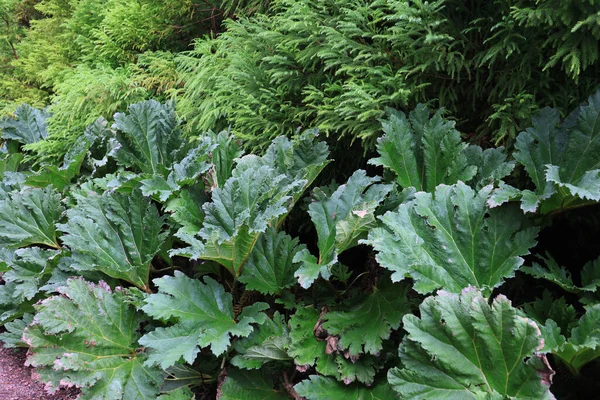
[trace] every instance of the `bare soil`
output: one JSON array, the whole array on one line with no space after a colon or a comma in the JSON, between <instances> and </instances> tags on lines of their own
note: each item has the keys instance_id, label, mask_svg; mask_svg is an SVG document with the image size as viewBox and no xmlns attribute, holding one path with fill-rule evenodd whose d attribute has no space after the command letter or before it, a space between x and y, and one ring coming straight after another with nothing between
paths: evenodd
<instances>
[{"instance_id":1,"label":"bare soil","mask_svg":"<svg viewBox=\"0 0 600 400\"><path fill-rule=\"evenodd\" d=\"M67 400L76 399L78 395L78 391L72 388L67 390L63 389L58 391L52 395L47 393L44 389L44 384L36 380L35 375L35 369L24 366L26 355L25 350L17 349L4 348L2 342L0 342L0 400Z\"/></svg>"}]
</instances>

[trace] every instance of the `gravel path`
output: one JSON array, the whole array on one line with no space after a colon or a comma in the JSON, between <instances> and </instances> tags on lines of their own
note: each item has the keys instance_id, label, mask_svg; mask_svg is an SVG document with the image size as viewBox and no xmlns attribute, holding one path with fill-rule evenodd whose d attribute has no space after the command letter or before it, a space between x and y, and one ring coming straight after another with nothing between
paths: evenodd
<instances>
[{"instance_id":1,"label":"gravel path","mask_svg":"<svg viewBox=\"0 0 600 400\"><path fill-rule=\"evenodd\" d=\"M3 347L0 341L0 400L69 400L77 398L77 393L74 389L66 390L60 390L56 394L52 395L45 393L43 384L36 381L33 376L34 372L34 368L29 368L24 366L26 355L24 350L7 349Z\"/></svg>"}]
</instances>

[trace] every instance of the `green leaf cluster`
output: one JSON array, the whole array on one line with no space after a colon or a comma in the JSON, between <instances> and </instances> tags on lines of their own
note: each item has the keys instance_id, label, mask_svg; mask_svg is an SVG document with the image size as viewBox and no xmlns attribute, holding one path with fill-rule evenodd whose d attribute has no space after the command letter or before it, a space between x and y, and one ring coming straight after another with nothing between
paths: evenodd
<instances>
[{"instance_id":1,"label":"green leaf cluster","mask_svg":"<svg viewBox=\"0 0 600 400\"><path fill-rule=\"evenodd\" d=\"M26 106L2 121L4 146L0 156L4 169L0 177L0 323L7 329L0 337L9 346L29 347L28 364L36 366L49 388L76 385L84 398L188 398L201 391L222 398L411 398L549 398L564 391L552 368L582 383L598 359L599 262L590 245L577 265L547 243L553 229L573 223L592 230L597 201L577 190L591 190L597 170L593 151L598 93L563 122L547 110L535 117L534 126L520 135L513 155L500 148L485 149L465 141L453 121L423 105L406 114L388 109L374 159L339 183L324 181L325 169L337 166L315 130L306 130L292 139L280 135L260 154L244 154L240 143L227 131L187 137L173 103L150 100L130 105L110 120L99 118L90 124L60 163L33 162L31 144L45 143L46 113ZM517 203L497 199L508 186L522 194L536 186L534 170L559 148L565 153L545 167L548 174L554 165L561 180L544 179L551 197L532 191L543 206L527 214ZM543 204L556 195L574 203L583 217L578 217L566 207L548 213ZM546 126L549 150L540 150L541 140L530 138ZM578 168L582 181L564 177ZM573 163L566 154L578 155Z\"/></svg>"}]
</instances>

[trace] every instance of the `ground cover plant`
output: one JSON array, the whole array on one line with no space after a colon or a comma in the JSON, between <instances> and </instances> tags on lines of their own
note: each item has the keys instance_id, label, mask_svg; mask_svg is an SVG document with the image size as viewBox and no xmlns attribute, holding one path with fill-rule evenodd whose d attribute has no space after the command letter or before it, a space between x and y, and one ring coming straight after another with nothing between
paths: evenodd
<instances>
[{"instance_id":1,"label":"ground cover plant","mask_svg":"<svg viewBox=\"0 0 600 400\"><path fill-rule=\"evenodd\" d=\"M228 131L185 136L173 103L150 100L134 104L108 121L101 117L89 126L59 165L30 162L27 153L30 144L47 140L47 113L24 105L0 123L3 141L0 195L0 254L2 278L0 289L0 338L7 346L28 347L27 364L36 366L49 391L68 384L81 388L82 399L147 399L234 398L264 399L409 398L575 398L595 389L600 353L599 255L594 244L599 187L600 91L562 120L553 109L543 109L517 138L514 152L468 144L443 112L420 104L408 114L390 109L381 123L383 132L368 170L357 170L344 182L315 186L320 173L336 166L317 130L307 130L292 140L278 136L262 154L243 154L242 145ZM590 238L578 243L576 265L549 241L583 225ZM290 212L305 215L303 229L290 223Z\"/></svg>"},{"instance_id":2,"label":"ground cover plant","mask_svg":"<svg viewBox=\"0 0 600 400\"><path fill-rule=\"evenodd\" d=\"M542 0L531 1L267 0L0 0L0 339L6 347L23 347L49 390L74 385L88 399L394 399L506 399L594 398L600 389L600 249L600 103L598 6L593 2Z\"/></svg>"}]
</instances>

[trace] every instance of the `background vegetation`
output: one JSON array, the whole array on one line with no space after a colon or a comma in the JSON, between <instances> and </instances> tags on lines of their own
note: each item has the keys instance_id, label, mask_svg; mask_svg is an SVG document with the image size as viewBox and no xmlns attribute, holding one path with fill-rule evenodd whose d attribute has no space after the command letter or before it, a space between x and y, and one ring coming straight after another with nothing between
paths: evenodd
<instances>
[{"instance_id":1,"label":"background vegetation","mask_svg":"<svg viewBox=\"0 0 600 400\"><path fill-rule=\"evenodd\" d=\"M7 331L1 340L16 346L30 347L30 363L39 366L45 380L59 384L57 367L90 398L103 398L108 376L87 376L82 370L102 368L91 359L70 360L50 351L54 339L69 341L63 354L96 347L94 333L64 327L89 323L83 304L102 304L131 325L111 339L126 346L97 345L111 357L123 399L163 396L232 398L253 388L259 398L443 398L451 390L463 390L464 396L584 397L598 389L600 307L597 305L600 252L595 243L599 233L600 7L593 1L517 0L463 1L370 0L0 0L0 322ZM445 343L472 363L461 364L464 382L449 365L457 353L445 353L424 339L447 324L454 333L459 325L472 327L463 334L491 355L497 351L482 327L483 315L506 320L512 334L528 344L522 354L514 352L516 373L493 376L484 364L470 371L474 361L459 342ZM70 320L58 325L51 306L74 310ZM131 376L155 383L138 392L127 385ZM200 308L193 319L164 306ZM96 321L102 331L116 329L112 317ZM439 381L438 391L428 392L422 382ZM146 236L129 214L136 216L153 235ZM185 336L187 345L170 352L173 343ZM479 312L456 311L470 301ZM404 243L414 242L420 250L410 255ZM129 364L118 357L123 352L136 355ZM106 258L95 258L101 249L110 249ZM75 274L98 286L78 280L66 281ZM181 293L193 294L186 306ZM221 322L210 326L206 314Z\"/></svg>"}]
</instances>

